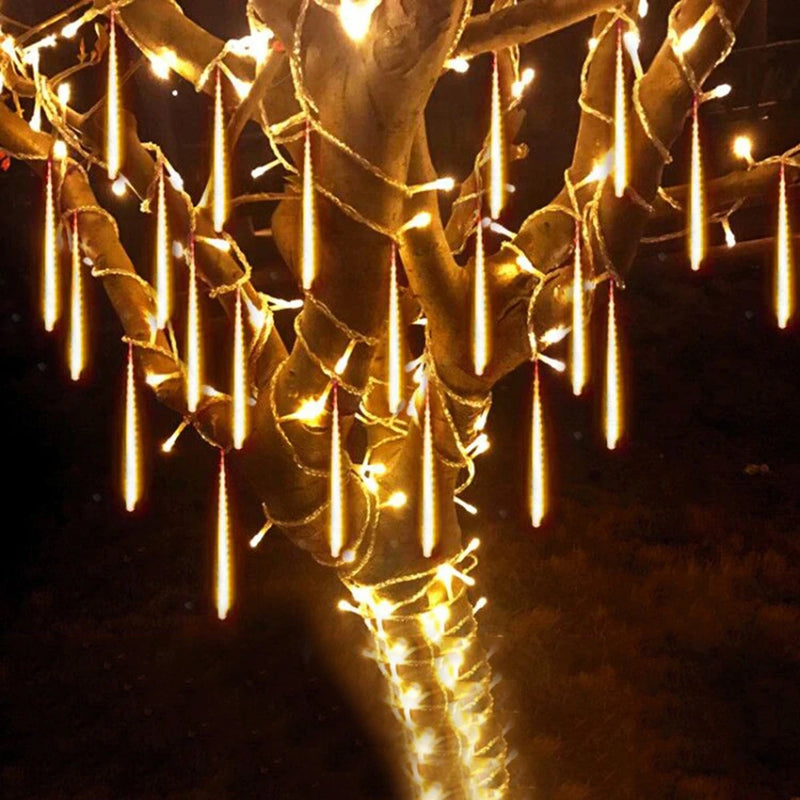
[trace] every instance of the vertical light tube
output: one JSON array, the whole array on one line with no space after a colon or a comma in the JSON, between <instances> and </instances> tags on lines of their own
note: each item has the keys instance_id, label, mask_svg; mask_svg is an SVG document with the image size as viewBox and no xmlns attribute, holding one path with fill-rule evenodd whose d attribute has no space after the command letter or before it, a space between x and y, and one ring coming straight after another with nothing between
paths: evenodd
<instances>
[{"instance_id":1,"label":"vertical light tube","mask_svg":"<svg viewBox=\"0 0 800 800\"><path fill-rule=\"evenodd\" d=\"M248 409L247 384L247 369L242 312L242 289L237 287L235 300L234 319L232 391L233 429L233 444L235 449L241 449L247 435L247 413Z\"/></svg>"},{"instance_id":2,"label":"vertical light tube","mask_svg":"<svg viewBox=\"0 0 800 800\"><path fill-rule=\"evenodd\" d=\"M126 511L132 512L140 498L141 492L139 443L138 439L139 429L134 374L133 345L129 342L128 347L126 377L126 400L125 404L123 489Z\"/></svg>"},{"instance_id":3,"label":"vertical light tube","mask_svg":"<svg viewBox=\"0 0 800 800\"><path fill-rule=\"evenodd\" d=\"M42 302L43 317L45 328L48 332L52 332L60 316L60 295L56 221L53 170L53 158L48 158L46 169L46 186L44 232Z\"/></svg>"},{"instance_id":4,"label":"vertical light tube","mask_svg":"<svg viewBox=\"0 0 800 800\"><path fill-rule=\"evenodd\" d=\"M316 272L315 210L313 169L310 126L306 126L302 182L302 212L301 226L302 230L301 259L301 278L303 288L307 290L311 288Z\"/></svg>"},{"instance_id":5,"label":"vertical light tube","mask_svg":"<svg viewBox=\"0 0 800 800\"><path fill-rule=\"evenodd\" d=\"M387 341L387 367L388 401L389 409L392 414L397 414L403 403L402 318L401 312L397 271L397 256L396 247L393 242L391 252L389 301Z\"/></svg>"},{"instance_id":6,"label":"vertical light tube","mask_svg":"<svg viewBox=\"0 0 800 800\"><path fill-rule=\"evenodd\" d=\"M622 434L622 398L617 320L615 302L614 283L612 279L609 284L606 366L606 380L604 402L604 423L607 449L612 450L616 449Z\"/></svg>"},{"instance_id":7,"label":"vertical light tube","mask_svg":"<svg viewBox=\"0 0 800 800\"><path fill-rule=\"evenodd\" d=\"M706 250L705 209L702 160L701 153L699 128L698 97L693 100L692 125L691 162L689 205L689 256L692 270L698 271L705 256Z\"/></svg>"},{"instance_id":8,"label":"vertical light tube","mask_svg":"<svg viewBox=\"0 0 800 800\"><path fill-rule=\"evenodd\" d=\"M228 187L226 153L226 136L224 112L222 95L221 72L217 67L215 75L215 92L213 130L213 153L212 157L213 189L212 214L215 232L222 232L228 215Z\"/></svg>"},{"instance_id":9,"label":"vertical light tube","mask_svg":"<svg viewBox=\"0 0 800 800\"><path fill-rule=\"evenodd\" d=\"M425 401L423 419L422 442L421 490L420 505L421 544L424 557L430 558L436 545L437 536L436 525L436 481L430 401L430 387L428 383L425 389Z\"/></svg>"},{"instance_id":10,"label":"vertical light tube","mask_svg":"<svg viewBox=\"0 0 800 800\"><path fill-rule=\"evenodd\" d=\"M222 620L226 619L232 604L232 567L230 533L230 525L228 503L225 458L224 450L220 449L218 492L217 536L216 559L216 607L218 619Z\"/></svg>"},{"instance_id":11,"label":"vertical light tube","mask_svg":"<svg viewBox=\"0 0 800 800\"><path fill-rule=\"evenodd\" d=\"M573 268L572 342L571 375L572 388L574 396L581 396L587 381L587 351L586 318L584 283L582 265L582 222L576 219Z\"/></svg>"},{"instance_id":12,"label":"vertical light tube","mask_svg":"<svg viewBox=\"0 0 800 800\"><path fill-rule=\"evenodd\" d=\"M490 214L493 219L498 219L505 204L506 193L505 182L505 150L503 113L499 79L499 67L497 55L495 54L493 63L491 103L489 170L490 174L489 187L489 200Z\"/></svg>"},{"instance_id":13,"label":"vertical light tube","mask_svg":"<svg viewBox=\"0 0 800 800\"><path fill-rule=\"evenodd\" d=\"M487 282L483 236L483 228L480 219L476 230L476 245L473 286L472 311L472 346L473 364L476 375L480 376L484 373L490 357L489 318Z\"/></svg>"},{"instance_id":14,"label":"vertical light tube","mask_svg":"<svg viewBox=\"0 0 800 800\"><path fill-rule=\"evenodd\" d=\"M193 236L189 248L189 275L187 325L186 362L187 382L187 407L189 412L193 413L197 410L201 397L202 375L202 363L200 317L195 255L195 242Z\"/></svg>"},{"instance_id":15,"label":"vertical light tube","mask_svg":"<svg viewBox=\"0 0 800 800\"><path fill-rule=\"evenodd\" d=\"M339 558L344 542L344 488L339 411L338 406L338 384L334 382L332 393L332 413L329 493L329 535L330 553L333 558Z\"/></svg>"},{"instance_id":16,"label":"vertical light tube","mask_svg":"<svg viewBox=\"0 0 800 800\"><path fill-rule=\"evenodd\" d=\"M69 348L69 362L70 376L73 381L78 381L85 367L85 327L83 285L78 232L78 212L72 213L71 262L71 282Z\"/></svg>"},{"instance_id":17,"label":"vertical light tube","mask_svg":"<svg viewBox=\"0 0 800 800\"><path fill-rule=\"evenodd\" d=\"M167 214L164 166L162 162L159 166L157 186L156 227L156 307L157 325L159 329L164 329L171 315L171 262L168 221Z\"/></svg>"},{"instance_id":18,"label":"vertical light tube","mask_svg":"<svg viewBox=\"0 0 800 800\"><path fill-rule=\"evenodd\" d=\"M106 150L107 172L108 178L113 181L118 177L121 168L122 152L121 104L116 29L116 11L112 9L109 15L108 74L106 108Z\"/></svg>"},{"instance_id":19,"label":"vertical light tube","mask_svg":"<svg viewBox=\"0 0 800 800\"><path fill-rule=\"evenodd\" d=\"M794 298L792 254L791 249L791 233L789 220L785 168L785 164L781 162L779 193L779 208L777 238L776 275L775 291L776 315L779 328L786 329L794 311Z\"/></svg>"},{"instance_id":20,"label":"vertical light tube","mask_svg":"<svg viewBox=\"0 0 800 800\"><path fill-rule=\"evenodd\" d=\"M618 198L623 197L627 183L627 172L628 168L627 159L627 122L626 99L626 87L623 54L623 43L622 22L620 19L617 24L614 121L614 175L615 193Z\"/></svg>"}]
</instances>

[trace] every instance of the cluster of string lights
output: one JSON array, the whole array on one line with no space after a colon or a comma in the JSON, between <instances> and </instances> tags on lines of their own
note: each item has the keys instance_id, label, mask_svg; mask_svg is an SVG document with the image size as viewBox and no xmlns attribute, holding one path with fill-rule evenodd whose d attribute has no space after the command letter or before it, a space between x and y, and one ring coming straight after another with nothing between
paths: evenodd
<instances>
[{"instance_id":1,"label":"cluster of string lights","mask_svg":"<svg viewBox=\"0 0 800 800\"><path fill-rule=\"evenodd\" d=\"M242 449L250 430L251 370L274 327L273 312L310 306L328 322L340 356L330 364L318 356L305 336L301 314L294 320L297 340L325 378L323 391L283 410L276 392L283 364L274 371L267 387L272 421L299 469L328 481L328 501L300 519L281 519L264 506L266 524L249 542L255 548L272 526L301 529L327 517L328 563L337 566L352 598L339 606L360 616L373 636L371 654L388 680L392 709L406 731L411 775L423 800L444 800L444 789L436 777L444 749L458 751L462 782L476 799L506 797L508 752L491 709L491 676L485 658L477 656L474 614L486 600L470 605L465 590L474 585L477 539L448 560L438 556L437 471L444 466L461 474L454 500L472 514L477 510L461 497L475 474L474 459L490 447L485 428L492 397L462 397L439 377L429 348L407 365L398 248L409 231L429 225L430 216L423 211L392 231L335 195L314 174L314 143L324 140L405 198L423 191L452 191L456 183L448 177L413 187L386 174L321 125L315 101L306 91L302 68L302 35L310 0L302 0L288 54L300 113L277 123L261 120L274 159L252 172L254 179L279 166L300 176L300 281L305 299L291 302L247 290L252 270L243 251L225 229L231 209L223 83L228 80L241 99L250 89L223 61L229 51L261 61L272 37L250 8L251 36L229 41L196 80L197 88L213 87L210 176L207 193L197 206L183 189L182 177L154 144L156 170L141 207L155 216L154 286L133 273L90 264L93 277L123 276L145 287L154 309L149 340L126 338L127 347L122 490L126 509L133 512L142 497L142 481L134 350L154 350L172 361L173 372L144 375L151 389L173 378L184 382L187 415L161 449L171 451L181 433L211 404L226 403L230 407L233 449ZM571 326L533 335L536 303L550 276L540 272L510 236L501 246L522 270L536 279L527 310L533 373L529 470L529 511L533 527L541 526L549 509L545 419L542 403L542 365L565 373L567 364L545 352L571 333L569 373L573 394L583 395L589 379L588 319L592 294L603 281L608 284L603 426L607 448L616 449L624 435L617 301L622 282L608 254L599 217L600 199L609 180L617 197L626 196L648 212L653 209L629 183L629 138L631 109L655 150L668 162L670 153L655 134L640 99L639 20L647 14L647 2L639 0L636 17L618 8L590 45L581 76L581 109L609 126L613 147L583 179L565 173L569 205L550 205L537 212L566 214L574 223ZM62 316L58 229L68 231L71 257L68 352L70 378L78 381L86 369L86 314L81 247L81 217L94 214L113 220L100 206L83 206L59 218L60 193L69 171L83 169L78 159L102 167L117 194L127 191L118 50L119 26L147 56L156 77L167 78L177 57L171 51L149 52L125 26L120 10L133 0L73 15L84 3L37 27L43 34L31 43L2 34L3 71L33 82L36 90L29 126L41 131L45 116L56 138L44 166L45 193L42 304L44 327L53 332ZM391 240L386 335L373 338L350 328L312 293L319 259L315 197L323 196L343 213ZM491 71L491 109L485 146L475 161L476 192L462 193L454 203L475 203L474 241L470 303L472 367L477 376L484 375L492 360L492 317L484 229L509 234L498 222L508 199L506 116L520 103L534 71L520 69L518 49L512 48L512 98L503 98L497 54ZM409 493L397 489L386 495L381 479L387 468L375 455L384 445L404 439L415 427L420 437L418 540L431 568L374 586L358 580L374 553L374 533L381 515L407 506ZM108 18L107 83L103 153L91 152L68 120L69 84L54 85L39 69L40 50L74 38L82 26L102 13ZM704 92L685 57L710 22L716 19L729 40L720 62L733 46L733 31L720 5L713 0L695 25L679 32L673 9L668 35L672 53L694 95L688 199L685 209L663 189L659 196L686 215L690 268L699 270L707 253L707 225L699 108L704 102L726 96L730 86ZM233 296L230 392L219 392L204 382L201 306L196 257L198 243L230 252L242 270L236 282L211 289L210 297ZM795 311L786 170L800 168L797 149L756 164L749 139L735 141L735 152L751 168L775 162L779 167L775 308L779 327L786 328ZM216 577L216 607L220 620L228 616L234 596L225 448L219 447ZM341 392L361 397L357 420L384 432L358 466L349 461L340 418ZM593 108L587 100L588 73L598 47L609 36L616 42L612 114ZM313 1L334 14L355 47L366 37L380 0ZM386 344L386 374L369 378L366 389L348 382L348 366L357 347L374 348L383 337ZM300 428L330 430L330 468L323 470L302 461L293 439ZM185 342L181 358L173 329L173 260L177 255L186 262L188 277ZM173 243L167 207L167 185L179 193L192 223L187 240ZM435 441L434 410L438 411L456 458L446 457ZM347 499L359 495L362 523L356 532L348 530ZM722 225L728 246L736 245L729 218L740 206L739 202L715 219ZM282 145L302 139L302 165L296 166L283 154ZM215 235L202 237L196 225L200 213L209 216ZM444 66L463 73L470 62L450 56ZM579 191L589 188L592 198L580 203ZM471 12L467 2L460 30Z\"/></svg>"}]
</instances>

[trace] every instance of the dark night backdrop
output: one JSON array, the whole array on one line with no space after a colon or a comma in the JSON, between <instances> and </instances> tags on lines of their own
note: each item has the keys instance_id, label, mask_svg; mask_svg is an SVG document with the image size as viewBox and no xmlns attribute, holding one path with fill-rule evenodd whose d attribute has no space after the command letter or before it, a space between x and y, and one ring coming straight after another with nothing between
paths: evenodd
<instances>
[{"instance_id":1,"label":"dark night backdrop","mask_svg":"<svg viewBox=\"0 0 800 800\"><path fill-rule=\"evenodd\" d=\"M499 386L490 425L494 448L479 463L478 480L468 496L482 511L464 527L484 540L478 588L489 597L482 628L499 674L498 705L510 723L517 799L787 800L800 794L800 402L800 344L797 329L776 333L768 304L770 253L690 274L678 242L676 251L644 248L622 301L630 433L627 445L611 456L601 447L597 394L577 404L564 381L545 385L553 463L554 513L540 533L526 523L524 473L529 374L522 369ZM0 597L2 705L0 795L13 799L171 798L393 798L390 724L369 664L360 656L360 623L333 610L341 591L335 580L273 533L252 553L245 542L260 525L258 503L242 480L232 480L237 539L237 613L219 626L210 609L216 456L188 434L168 459L154 452L177 421L147 401L147 494L145 505L131 517L122 513L116 471L124 352L117 324L98 290L92 298L92 364L88 379L75 388L66 377L63 336L45 337L36 313L42 188L25 165L15 164L1 176L0 319L5 517ZM800 44L737 53L721 71L735 86L730 99L704 109L707 161L717 174L734 167L729 145L735 132L750 131L759 157L783 151L800 140ZM554 193L568 159L576 122L577 75L590 29L584 25L524 48L523 61L537 67L525 131L532 155L513 175L519 189L507 218L512 225ZM163 141L195 192L204 174L208 103L176 80L166 87L144 74L127 90L144 135ZM481 135L480 124L451 124L469 119L488 73L484 58L466 78L447 76L430 109L442 172L464 171ZM743 28L742 47L800 38L795 2L769 0L766 22L756 14ZM220 35L242 35L244 2L185 2L185 11ZM151 245L132 202L105 197L132 227L125 240L135 261L147 270ZM733 219L741 239L770 235L776 214L771 199ZM254 242L260 284L286 296L293 291L269 246ZM3 12L30 21L63 4L6 2ZM666 0L659 1L643 29L645 52L658 43ZM240 176L265 156L254 132L239 157ZM683 141L670 182L687 174Z\"/></svg>"}]
</instances>

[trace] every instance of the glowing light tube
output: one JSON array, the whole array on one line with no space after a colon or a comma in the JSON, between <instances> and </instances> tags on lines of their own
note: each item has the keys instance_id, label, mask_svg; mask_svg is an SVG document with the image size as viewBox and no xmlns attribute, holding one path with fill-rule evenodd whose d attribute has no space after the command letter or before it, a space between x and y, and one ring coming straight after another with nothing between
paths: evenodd
<instances>
[{"instance_id":1,"label":"glowing light tube","mask_svg":"<svg viewBox=\"0 0 800 800\"><path fill-rule=\"evenodd\" d=\"M614 450L617 446L622 434L622 398L617 321L615 305L615 297L613 279L609 284L606 366L606 380L604 400L604 425L607 449Z\"/></svg>"},{"instance_id":2,"label":"glowing light tube","mask_svg":"<svg viewBox=\"0 0 800 800\"><path fill-rule=\"evenodd\" d=\"M480 376L484 373L490 357L489 316L487 282L483 236L483 229L480 220L476 230L476 246L473 287L472 310L472 348L473 364L476 375Z\"/></svg>"},{"instance_id":3,"label":"glowing light tube","mask_svg":"<svg viewBox=\"0 0 800 800\"><path fill-rule=\"evenodd\" d=\"M785 164L781 163L780 172L779 201L779 212L777 238L775 299L776 316L779 328L786 328L794 312L793 268L791 246L791 234L788 211L787 192L785 170Z\"/></svg>"},{"instance_id":4,"label":"glowing light tube","mask_svg":"<svg viewBox=\"0 0 800 800\"><path fill-rule=\"evenodd\" d=\"M506 195L505 180L505 155L504 126L499 77L499 65L496 55L493 64L491 102L489 169L490 174L489 187L489 202L490 214L493 219L497 219L500 215L505 204Z\"/></svg>"},{"instance_id":5,"label":"glowing light tube","mask_svg":"<svg viewBox=\"0 0 800 800\"><path fill-rule=\"evenodd\" d=\"M245 348L241 290L237 288L235 301L234 320L232 396L232 407L233 417L232 426L233 444L235 449L242 449L247 433L247 410L248 406L247 387L247 360Z\"/></svg>"},{"instance_id":6,"label":"glowing light tube","mask_svg":"<svg viewBox=\"0 0 800 800\"><path fill-rule=\"evenodd\" d=\"M189 249L189 274L186 357L187 389L187 408L190 413L196 412L201 398L202 374L202 359L199 302L196 270L195 251L195 243L193 238Z\"/></svg>"},{"instance_id":7,"label":"glowing light tube","mask_svg":"<svg viewBox=\"0 0 800 800\"><path fill-rule=\"evenodd\" d=\"M72 220L71 265L71 284L69 346L68 359L71 379L75 382L79 380L85 367L85 330L83 286L78 231L78 214L73 211Z\"/></svg>"},{"instance_id":8,"label":"glowing light tube","mask_svg":"<svg viewBox=\"0 0 800 800\"><path fill-rule=\"evenodd\" d=\"M623 41L622 24L620 20L617 24L617 37L615 85L614 126L614 176L615 194L620 199L624 194L627 183L627 149L626 87L623 54Z\"/></svg>"},{"instance_id":9,"label":"glowing light tube","mask_svg":"<svg viewBox=\"0 0 800 800\"><path fill-rule=\"evenodd\" d=\"M116 12L112 8L109 17L108 72L106 110L106 157L108 178L113 181L118 177L121 168L122 158L122 140L120 86L116 31Z\"/></svg>"},{"instance_id":10,"label":"glowing light tube","mask_svg":"<svg viewBox=\"0 0 800 800\"><path fill-rule=\"evenodd\" d=\"M218 619L222 620L226 619L232 605L232 570L230 525L228 503L225 458L224 451L220 449L218 499L217 532L216 561L216 585L215 600Z\"/></svg>"},{"instance_id":11,"label":"glowing light tube","mask_svg":"<svg viewBox=\"0 0 800 800\"><path fill-rule=\"evenodd\" d=\"M430 558L436 545L437 536L436 523L436 483L432 426L430 404L430 388L426 385L422 438L422 460L420 510L421 544L424 557Z\"/></svg>"},{"instance_id":12,"label":"glowing light tube","mask_svg":"<svg viewBox=\"0 0 800 800\"><path fill-rule=\"evenodd\" d=\"M212 156L213 190L212 213L214 229L218 233L222 231L228 215L228 185L226 155L226 137L224 111L222 96L221 71L217 68L215 78L215 93L213 131L213 152Z\"/></svg>"},{"instance_id":13,"label":"glowing light tube","mask_svg":"<svg viewBox=\"0 0 800 800\"><path fill-rule=\"evenodd\" d=\"M136 391L134 376L133 345L129 342L127 359L125 413L123 459L124 463L123 476L123 491L126 510L131 513L135 508L141 495L138 411L137 412Z\"/></svg>"},{"instance_id":14,"label":"glowing light tube","mask_svg":"<svg viewBox=\"0 0 800 800\"><path fill-rule=\"evenodd\" d=\"M699 128L698 101L696 97L693 103L692 126L691 161L689 204L689 252L691 267L694 271L699 270L706 253L705 208L703 176Z\"/></svg>"},{"instance_id":15,"label":"glowing light tube","mask_svg":"<svg viewBox=\"0 0 800 800\"><path fill-rule=\"evenodd\" d=\"M587 348L585 299L583 283L582 256L582 245L581 241L582 225L580 221L576 219L573 270L572 340L571 377L572 388L574 396L581 396L587 381Z\"/></svg>"},{"instance_id":16,"label":"glowing light tube","mask_svg":"<svg viewBox=\"0 0 800 800\"><path fill-rule=\"evenodd\" d=\"M159 168L157 187L156 225L156 274L155 278L156 294L156 309L157 325L159 329L164 329L171 315L171 264L169 232L166 203L165 176L163 163Z\"/></svg>"},{"instance_id":17,"label":"glowing light tube","mask_svg":"<svg viewBox=\"0 0 800 800\"><path fill-rule=\"evenodd\" d=\"M57 238L53 173L53 159L48 159L46 169L46 181L43 260L42 309L45 328L48 332L52 332L60 316L60 301Z\"/></svg>"},{"instance_id":18,"label":"glowing light tube","mask_svg":"<svg viewBox=\"0 0 800 800\"><path fill-rule=\"evenodd\" d=\"M314 185L310 127L307 125L304 146L304 156L302 182L302 213L301 226L302 230L301 259L301 278L303 288L307 290L312 286L316 271L315 211L314 196Z\"/></svg>"},{"instance_id":19,"label":"glowing light tube","mask_svg":"<svg viewBox=\"0 0 800 800\"><path fill-rule=\"evenodd\" d=\"M538 358L534 363L534 379L532 409L532 417L530 479L530 514L533 527L538 528L542 523L547 508L546 485L546 473L544 431L541 400Z\"/></svg>"},{"instance_id":20,"label":"glowing light tube","mask_svg":"<svg viewBox=\"0 0 800 800\"><path fill-rule=\"evenodd\" d=\"M397 272L397 258L396 247L393 243L391 253L387 344L387 367L388 401L389 409L392 414L397 414L403 404L403 363L402 340L402 320Z\"/></svg>"},{"instance_id":21,"label":"glowing light tube","mask_svg":"<svg viewBox=\"0 0 800 800\"><path fill-rule=\"evenodd\" d=\"M342 449L338 402L338 384L334 382L332 393L331 453L330 458L329 495L329 537L330 553L333 558L339 558L344 542L345 521L344 516L344 481L342 459Z\"/></svg>"}]
</instances>

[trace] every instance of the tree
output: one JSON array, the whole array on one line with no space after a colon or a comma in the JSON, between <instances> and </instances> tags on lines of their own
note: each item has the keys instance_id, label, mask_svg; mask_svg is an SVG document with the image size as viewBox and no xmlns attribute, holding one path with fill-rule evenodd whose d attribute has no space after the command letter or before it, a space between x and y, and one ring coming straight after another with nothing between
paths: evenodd
<instances>
[{"instance_id":1,"label":"tree","mask_svg":"<svg viewBox=\"0 0 800 800\"><path fill-rule=\"evenodd\" d=\"M651 217L670 222L683 213L684 198L698 211L699 179L690 188L659 193L663 166L689 112L705 99L701 84L733 43L733 30L749 4L744 0L684 0L671 14L670 35L646 72L639 77L630 36L647 4L607 11L607 2L526 0L473 15L470 3L414 2L252 2L248 8L252 36L223 44L192 23L169 0L138 0L69 14L4 39L4 80L11 100L34 99L33 118L0 108L0 147L42 171L50 207L50 260L55 264L57 219L63 219L75 260L88 259L120 317L140 377L206 439L237 460L263 499L267 520L340 575L353 597L345 606L362 616L373 635L374 655L388 682L391 701L408 738L412 781L421 797L501 797L507 793L506 749L500 723L492 716L491 676L467 595L475 545L463 540L454 501L472 475L493 384L523 362L555 363L550 353L571 326L575 343L596 286L621 283ZM500 216L504 161L525 156L517 139L525 79L516 59L518 45L596 14L594 38L585 66L580 127L564 190L491 256L482 257L483 215ZM134 119L119 112L112 68L108 95L86 114L75 111L59 88L75 69L117 63L117 39L124 33L159 70L171 70L214 97L217 124L226 108L227 130L216 127L213 165L204 198L194 204L159 148L140 143ZM137 273L91 186L106 177L134 189L181 247L172 267L188 266L187 305L197 311L196 276L229 313L232 329L223 346L243 336L248 392L231 383L205 394L193 332L178 331L179 347L167 322L170 297L155 277L153 290ZM233 150L247 121L260 126L276 159L289 175L285 194L237 198L234 203L278 200L272 231L280 252L306 291L293 342L285 343L272 322L279 304L254 289L246 256L226 229L225 153ZM494 128L445 218L436 191L446 187L431 163L423 114L442 70L494 51ZM775 186L789 158L769 161L708 187L712 211L726 211L735 200ZM61 49L96 12L104 19L95 55L64 71L47 70L49 33ZM398 381L403 344L390 335L422 316L427 323L418 379ZM534 525L544 512L540 462L532 485ZM59 294L52 290L44 310L47 327L56 325ZM482 242L463 268L456 259L474 236ZM220 580L219 614L227 614L229 584ZM702 248L702 217L697 213L692 242ZM45 115L53 132L37 131L36 114ZM227 542L222 535L219 556L223 579ZM409 287L401 291L395 282L401 266ZM360 454L355 427L365 432ZM336 451L349 438L350 454ZM133 481L127 503L137 502ZM697 267L703 250L691 253Z\"/></svg>"}]
</instances>

